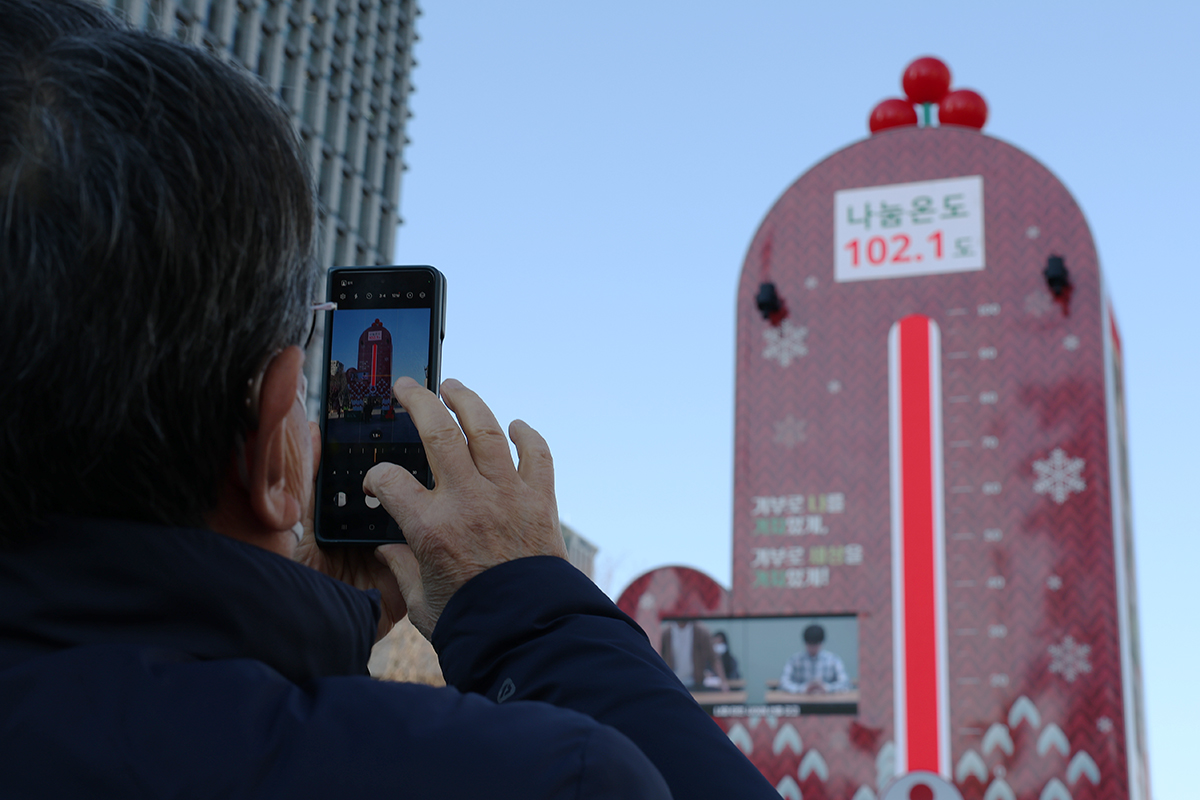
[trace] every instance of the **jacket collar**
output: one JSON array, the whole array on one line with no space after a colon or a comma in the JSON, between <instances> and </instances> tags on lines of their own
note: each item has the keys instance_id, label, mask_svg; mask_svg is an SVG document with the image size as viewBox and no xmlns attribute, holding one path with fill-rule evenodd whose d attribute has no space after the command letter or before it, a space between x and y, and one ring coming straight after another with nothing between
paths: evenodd
<instances>
[{"instance_id":1,"label":"jacket collar","mask_svg":"<svg viewBox=\"0 0 1200 800\"><path fill-rule=\"evenodd\" d=\"M27 545L0 553L0 668L66 648L94 644L132 644L168 648L200 659L249 658L264 662L294 682L303 683L326 675L365 674L380 610L377 592L362 592L280 556L209 531L106 520L57 519L37 531Z\"/></svg>"}]
</instances>

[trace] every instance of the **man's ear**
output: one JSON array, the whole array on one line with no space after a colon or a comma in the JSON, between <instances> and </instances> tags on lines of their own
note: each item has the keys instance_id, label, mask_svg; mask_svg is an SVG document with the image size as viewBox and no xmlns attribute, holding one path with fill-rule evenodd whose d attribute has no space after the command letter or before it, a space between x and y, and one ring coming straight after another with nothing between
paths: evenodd
<instances>
[{"instance_id":1,"label":"man's ear","mask_svg":"<svg viewBox=\"0 0 1200 800\"><path fill-rule=\"evenodd\" d=\"M310 473L312 457L301 444L310 441L309 427L305 420L297 435L294 420L289 419L299 403L298 393L304 362L304 353L298 346L283 349L268 365L261 383L257 429L247 437L248 484L247 489L253 511L264 527L273 530L286 530L300 521L302 513L301 498L297 496L296 476ZM308 465L296 462L301 459L308 460Z\"/></svg>"}]
</instances>

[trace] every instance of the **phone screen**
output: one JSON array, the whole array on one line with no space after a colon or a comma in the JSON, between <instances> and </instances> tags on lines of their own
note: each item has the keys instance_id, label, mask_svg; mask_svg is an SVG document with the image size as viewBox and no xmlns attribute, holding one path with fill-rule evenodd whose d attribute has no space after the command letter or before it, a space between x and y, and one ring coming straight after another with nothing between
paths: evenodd
<instances>
[{"instance_id":1,"label":"phone screen","mask_svg":"<svg viewBox=\"0 0 1200 800\"><path fill-rule=\"evenodd\" d=\"M435 392L438 384L444 315L444 277L430 266L331 269L329 297L338 307L326 314L325 351L328 366L321 418L323 445L317 488L317 540L326 543L371 543L404 541L399 526L374 498L368 497L361 488L365 474L376 464L386 462L403 467L425 486L432 487L432 476L418 432L408 414L394 399L391 385L401 376L411 377Z\"/></svg>"}]
</instances>

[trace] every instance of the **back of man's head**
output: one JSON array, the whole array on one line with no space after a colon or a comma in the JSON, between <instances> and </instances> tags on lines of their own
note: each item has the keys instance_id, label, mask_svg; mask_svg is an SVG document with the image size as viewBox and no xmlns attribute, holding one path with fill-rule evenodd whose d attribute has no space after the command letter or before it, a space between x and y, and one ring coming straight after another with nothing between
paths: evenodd
<instances>
[{"instance_id":1,"label":"back of man's head","mask_svg":"<svg viewBox=\"0 0 1200 800\"><path fill-rule=\"evenodd\" d=\"M10 308L0 319L5 397L0 425L0 541L15 541L31 522L56 514L118 517L176 524L199 524L214 505L220 481L229 467L237 436L247 424L244 406L247 385L276 350L301 340L311 319L307 305L315 293L313 195L302 151L286 115L252 77L198 49L125 28L87 3L54 0L0 0L0 293Z\"/></svg>"}]
</instances>

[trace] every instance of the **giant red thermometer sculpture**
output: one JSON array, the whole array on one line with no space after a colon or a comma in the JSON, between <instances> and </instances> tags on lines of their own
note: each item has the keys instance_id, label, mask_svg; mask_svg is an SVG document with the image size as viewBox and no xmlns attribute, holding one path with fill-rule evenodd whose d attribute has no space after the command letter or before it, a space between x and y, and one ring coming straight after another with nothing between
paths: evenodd
<instances>
[{"instance_id":1,"label":"giant red thermometer sculpture","mask_svg":"<svg viewBox=\"0 0 1200 800\"><path fill-rule=\"evenodd\" d=\"M709 627L724 632L742 678L695 691L697 699L785 797L798 800L1148 800L1132 577L1120 340L1087 222L1065 187L1031 156L982 132L988 107L978 93L955 86L946 64L929 56L912 62L902 75L904 97L883 100L869 115L870 136L825 158L796 180L770 209L747 249L738 292L732 587L719 604L693 603L682 587L664 614L667 581L636 583L620 601L652 634L659 617L709 617ZM805 656L799 634L814 624L825 629L823 648L840 659L849 680L822 695L783 686L783 665Z\"/></svg>"}]
</instances>

